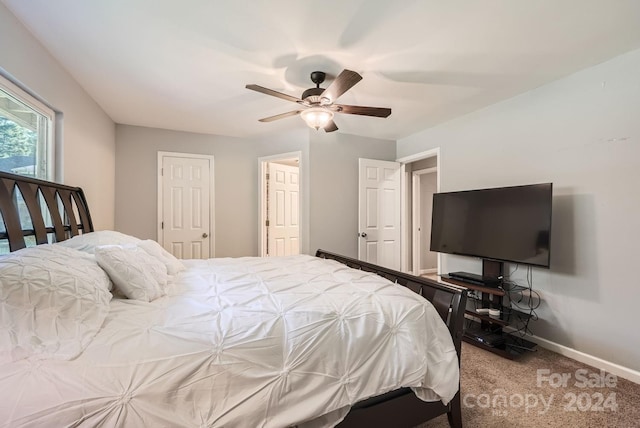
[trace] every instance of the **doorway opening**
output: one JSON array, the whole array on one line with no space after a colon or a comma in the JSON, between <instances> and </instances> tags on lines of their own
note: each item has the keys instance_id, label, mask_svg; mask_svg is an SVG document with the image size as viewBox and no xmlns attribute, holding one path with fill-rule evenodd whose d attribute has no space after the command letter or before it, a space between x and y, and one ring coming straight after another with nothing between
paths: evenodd
<instances>
[{"instance_id":1,"label":"doorway opening","mask_svg":"<svg viewBox=\"0 0 640 428\"><path fill-rule=\"evenodd\" d=\"M402 270L415 275L437 276L440 272L441 258L439 254L430 251L430 244L432 205L433 194L440 191L440 163L439 148L430 150L397 160L402 163L402 186L403 202L401 202L403 225L402 235L405 243L402 247Z\"/></svg>"},{"instance_id":2,"label":"doorway opening","mask_svg":"<svg viewBox=\"0 0 640 428\"><path fill-rule=\"evenodd\" d=\"M300 209L301 195L300 170L301 152L294 152L259 158L259 165L259 210L259 255L263 257L295 255L300 253Z\"/></svg>"},{"instance_id":3,"label":"doorway opening","mask_svg":"<svg viewBox=\"0 0 640 428\"><path fill-rule=\"evenodd\" d=\"M433 194L437 192L437 167L429 167L431 168L415 169L412 172L412 221L411 225L412 229L412 268L414 275L420 275L437 274L437 253L430 251L430 243ZM413 168L420 166L412 164Z\"/></svg>"}]
</instances>

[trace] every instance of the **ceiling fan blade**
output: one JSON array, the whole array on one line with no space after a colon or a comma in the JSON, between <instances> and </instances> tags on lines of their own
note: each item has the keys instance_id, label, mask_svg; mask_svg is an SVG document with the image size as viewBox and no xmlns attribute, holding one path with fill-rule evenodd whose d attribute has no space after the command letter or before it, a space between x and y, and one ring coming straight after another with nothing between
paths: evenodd
<instances>
[{"instance_id":1,"label":"ceiling fan blade","mask_svg":"<svg viewBox=\"0 0 640 428\"><path fill-rule=\"evenodd\" d=\"M296 115L300 114L302 110L296 110L298 111L293 111L276 115L260 119L258 120L261 122L269 122Z\"/></svg>"},{"instance_id":2,"label":"ceiling fan blade","mask_svg":"<svg viewBox=\"0 0 640 428\"><path fill-rule=\"evenodd\" d=\"M333 132L338 130L338 128L334 121L332 119L324 128L325 132Z\"/></svg>"},{"instance_id":3,"label":"ceiling fan blade","mask_svg":"<svg viewBox=\"0 0 640 428\"><path fill-rule=\"evenodd\" d=\"M279 92L257 85L253 84L248 84L245 88L252 90L268 95L294 102L299 103L303 101L298 98Z\"/></svg>"},{"instance_id":4,"label":"ceiling fan blade","mask_svg":"<svg viewBox=\"0 0 640 428\"><path fill-rule=\"evenodd\" d=\"M361 80L362 80L362 76L353 71L344 69L321 95L321 99L327 99L328 103L332 103L339 97Z\"/></svg>"},{"instance_id":5,"label":"ceiling fan blade","mask_svg":"<svg viewBox=\"0 0 640 428\"><path fill-rule=\"evenodd\" d=\"M343 105L337 104L333 106L337 112L347 114L351 114L369 116L380 117L384 118L388 117L391 113L391 108L367 107L363 106Z\"/></svg>"}]
</instances>

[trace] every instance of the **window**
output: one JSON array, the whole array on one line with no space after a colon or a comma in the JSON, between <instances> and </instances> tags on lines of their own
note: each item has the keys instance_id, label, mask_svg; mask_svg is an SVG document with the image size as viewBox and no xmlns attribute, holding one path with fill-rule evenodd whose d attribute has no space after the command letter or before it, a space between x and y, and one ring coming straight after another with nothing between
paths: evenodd
<instances>
[{"instance_id":1,"label":"window","mask_svg":"<svg viewBox=\"0 0 640 428\"><path fill-rule=\"evenodd\" d=\"M53 158L54 148L54 111L0 75L0 170L13 173L49 180L54 178Z\"/></svg>"},{"instance_id":2,"label":"window","mask_svg":"<svg viewBox=\"0 0 640 428\"><path fill-rule=\"evenodd\" d=\"M54 177L54 111L14 84L0 75L0 171L13 173L52 181ZM15 190L15 197L23 229L29 229L33 228L27 208L19 190ZM8 253L9 249L4 221L0 214L0 254ZM26 236L25 240L28 246L35 245L35 236ZM51 226L51 221L47 212L46 226Z\"/></svg>"}]
</instances>

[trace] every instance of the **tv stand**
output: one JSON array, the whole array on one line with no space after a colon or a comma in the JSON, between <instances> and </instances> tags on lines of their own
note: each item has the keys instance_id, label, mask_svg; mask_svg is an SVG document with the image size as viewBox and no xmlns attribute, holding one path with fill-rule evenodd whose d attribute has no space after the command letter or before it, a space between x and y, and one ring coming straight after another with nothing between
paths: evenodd
<instances>
[{"instance_id":1,"label":"tv stand","mask_svg":"<svg viewBox=\"0 0 640 428\"><path fill-rule=\"evenodd\" d=\"M461 272L454 272L440 277L443 281L465 287L476 292L468 294L468 302L471 302L465 313L467 324L464 331L463 340L468 343L497 354L503 357L511 359L527 351L535 350L536 344L516 335L510 334L504 331L504 327L524 323L528 321L531 315L504 305L503 299L506 294L502 287L502 266L497 270L491 271L495 276L487 278L485 266L483 260L483 275L478 275ZM494 316L487 313L478 313L475 307L500 310L500 315ZM495 277L497 272L501 278Z\"/></svg>"},{"instance_id":2,"label":"tv stand","mask_svg":"<svg viewBox=\"0 0 640 428\"><path fill-rule=\"evenodd\" d=\"M486 277L482 275L475 274L466 272L450 272L447 277L461 281L466 282L477 285L480 285L488 287L492 286L496 288L500 286L500 279L490 277Z\"/></svg>"},{"instance_id":3,"label":"tv stand","mask_svg":"<svg viewBox=\"0 0 640 428\"><path fill-rule=\"evenodd\" d=\"M448 275L449 278L480 286L499 288L502 284L504 263L500 261L486 259L482 259L482 275L465 272L450 272Z\"/></svg>"}]
</instances>

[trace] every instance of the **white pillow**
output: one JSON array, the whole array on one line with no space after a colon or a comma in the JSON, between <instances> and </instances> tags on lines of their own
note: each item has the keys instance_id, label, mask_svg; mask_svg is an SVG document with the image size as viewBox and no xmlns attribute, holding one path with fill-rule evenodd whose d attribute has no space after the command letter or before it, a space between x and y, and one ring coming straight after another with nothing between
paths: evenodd
<instances>
[{"instance_id":1,"label":"white pillow","mask_svg":"<svg viewBox=\"0 0 640 428\"><path fill-rule=\"evenodd\" d=\"M108 290L109 279L104 271L84 254L75 250L54 245L45 244L20 250L0 258L0 363L25 359L56 359L69 360L80 354L100 329L108 313L111 294Z\"/></svg>"},{"instance_id":2,"label":"white pillow","mask_svg":"<svg viewBox=\"0 0 640 428\"><path fill-rule=\"evenodd\" d=\"M136 244L140 242L138 238L115 231L107 230L102 231L97 231L75 236L67 240L57 243L57 245L63 246L90 253L91 254L95 253L95 248L99 246L108 245L117 245Z\"/></svg>"},{"instance_id":3,"label":"white pillow","mask_svg":"<svg viewBox=\"0 0 640 428\"><path fill-rule=\"evenodd\" d=\"M97 262L107 273L117 288L130 299L150 302L166 294L164 290L168 279L165 265L142 249L135 246L125 246L110 245L96 247L95 252Z\"/></svg>"},{"instance_id":4,"label":"white pillow","mask_svg":"<svg viewBox=\"0 0 640 428\"><path fill-rule=\"evenodd\" d=\"M169 275L174 275L184 270L185 266L173 255L162 247L160 244L153 240L143 240L138 243L138 246L152 256L164 263Z\"/></svg>"}]
</instances>

